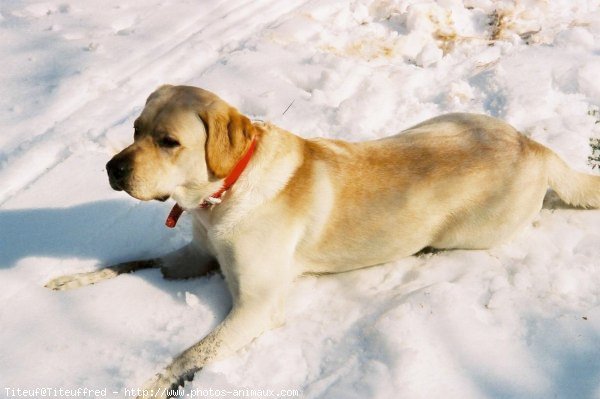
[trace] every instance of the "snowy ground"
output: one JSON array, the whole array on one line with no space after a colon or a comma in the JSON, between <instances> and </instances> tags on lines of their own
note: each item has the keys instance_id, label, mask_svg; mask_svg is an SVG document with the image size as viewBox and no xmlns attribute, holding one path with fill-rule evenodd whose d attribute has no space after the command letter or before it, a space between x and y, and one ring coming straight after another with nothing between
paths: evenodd
<instances>
[{"instance_id":1,"label":"snowy ground","mask_svg":"<svg viewBox=\"0 0 600 399\"><path fill-rule=\"evenodd\" d=\"M395 133L427 117L450 111L484 112L502 118L557 151L577 169L590 171L588 137L600 137L600 3L596 0L464 0L416 1L252 0L234 1L148 0L90 0L36 1L4 0L0 3L0 273L0 397L11 396L4 388L107 388L109 397L121 397L166 365L170 358L203 336L223 318L231 303L221 276L182 282L164 282L157 271L147 271L71 292L52 292L42 287L51 278L63 274L92 270L106 264L163 253L182 245L190 238L185 217L174 232L162 226L171 204L141 203L109 188L104 163L132 139L132 123L150 92L161 83L193 84L212 90L250 116L267 119L305 137L322 136L356 140L376 138ZM288 306L289 323L260 337L237 356L205 368L187 388L299 389L308 398L600 398L600 212L553 207L544 208L535 223L511 242L487 251L454 251L422 256L343 275L300 280Z\"/></svg>"}]
</instances>

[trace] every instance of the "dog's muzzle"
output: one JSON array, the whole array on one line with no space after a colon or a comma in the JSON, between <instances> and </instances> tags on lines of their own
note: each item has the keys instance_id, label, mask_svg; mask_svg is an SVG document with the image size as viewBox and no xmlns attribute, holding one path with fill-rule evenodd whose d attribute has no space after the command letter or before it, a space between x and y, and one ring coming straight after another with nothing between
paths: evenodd
<instances>
[{"instance_id":1,"label":"dog's muzzle","mask_svg":"<svg viewBox=\"0 0 600 399\"><path fill-rule=\"evenodd\" d=\"M121 191L126 188L126 183L132 170L131 161L126 157L122 157L118 155L114 157L107 163L106 168L109 179L109 183L114 190Z\"/></svg>"}]
</instances>

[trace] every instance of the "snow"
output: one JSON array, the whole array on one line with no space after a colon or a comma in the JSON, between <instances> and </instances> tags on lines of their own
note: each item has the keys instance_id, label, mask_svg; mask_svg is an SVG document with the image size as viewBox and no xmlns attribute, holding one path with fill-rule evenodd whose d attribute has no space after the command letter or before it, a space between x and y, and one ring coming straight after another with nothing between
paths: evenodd
<instances>
[{"instance_id":1,"label":"snow","mask_svg":"<svg viewBox=\"0 0 600 399\"><path fill-rule=\"evenodd\" d=\"M11 0L0 3L0 88L0 283L0 397L10 396L4 387L108 388L108 397L124 397L125 388L138 387L174 356L206 334L222 320L232 303L221 275L187 281L164 281L157 271L144 271L73 291L52 292L42 287L51 277L90 270L119 261L157 255L179 247L190 239L190 222L184 215L175 231L162 227L171 204L142 203L110 189L103 168L108 159L132 139L132 123L150 92L161 83L192 84L212 90L250 116L271 121L302 136L365 140L391 135L426 118L450 111L481 112L503 118L535 139L553 148L577 169L590 172L588 138L600 136L596 110L600 105L600 2L596 0L451 0L429 1L387 0L193 1L183 0L29 1ZM600 398L600 211L552 207L543 208L534 224L518 234L510 243L484 251L453 251L422 255L351 273L300 279L288 303L288 322L282 327L264 334L237 355L204 368L185 389L299 389L305 398Z\"/></svg>"}]
</instances>

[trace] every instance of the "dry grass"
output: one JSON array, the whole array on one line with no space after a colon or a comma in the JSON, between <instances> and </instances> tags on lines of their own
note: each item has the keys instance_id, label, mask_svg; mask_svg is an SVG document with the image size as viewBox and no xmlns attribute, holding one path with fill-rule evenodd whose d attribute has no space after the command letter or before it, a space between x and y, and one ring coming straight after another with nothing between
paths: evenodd
<instances>
[{"instance_id":1,"label":"dry grass","mask_svg":"<svg viewBox=\"0 0 600 399\"><path fill-rule=\"evenodd\" d=\"M501 39L504 37L504 33L507 29L511 23L509 14L504 11L498 10L496 9L490 16L490 20L489 24L490 28L490 34L489 39L493 42Z\"/></svg>"}]
</instances>

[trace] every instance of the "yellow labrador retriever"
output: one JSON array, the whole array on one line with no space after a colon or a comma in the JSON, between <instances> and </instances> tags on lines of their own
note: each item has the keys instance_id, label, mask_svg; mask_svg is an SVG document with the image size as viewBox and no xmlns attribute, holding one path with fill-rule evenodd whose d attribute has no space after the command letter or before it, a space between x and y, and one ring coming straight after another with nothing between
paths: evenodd
<instances>
[{"instance_id":1,"label":"yellow labrador retriever","mask_svg":"<svg viewBox=\"0 0 600 399\"><path fill-rule=\"evenodd\" d=\"M89 273L60 277L48 283L49 288L60 290L91 284L123 273L158 266L167 278L198 277L220 266L233 298L233 308L224 321L203 339L182 353L164 370L148 382L141 396L166 397L169 389L182 385L207 363L231 354L265 331L283 324L286 296L298 276L307 273L336 273L378 264L411 255L426 247L474 249L487 248L510 237L520 227L529 223L539 210L549 186L567 203L583 207L600 207L600 177L572 171L553 151L523 135L504 122L484 115L450 114L430 119L397 135L374 141L355 143L322 139L306 140L269 123L252 122L213 93L194 87L164 85L151 94L135 125L134 142L106 164L111 186L141 200L173 198L177 204L167 223L173 225L182 210L188 211L193 219L193 241L185 247L159 259L130 262Z\"/></svg>"}]
</instances>

